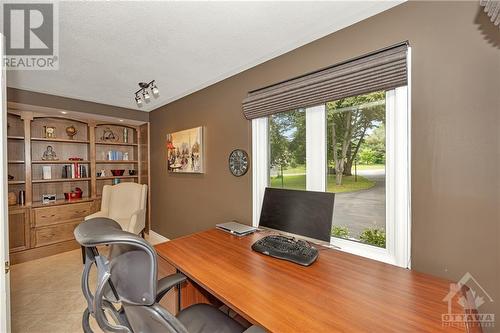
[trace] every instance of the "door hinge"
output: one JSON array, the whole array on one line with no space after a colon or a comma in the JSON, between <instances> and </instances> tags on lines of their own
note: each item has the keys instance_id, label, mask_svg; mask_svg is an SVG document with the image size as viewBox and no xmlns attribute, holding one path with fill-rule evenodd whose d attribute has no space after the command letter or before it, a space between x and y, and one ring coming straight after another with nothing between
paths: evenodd
<instances>
[{"instance_id":1,"label":"door hinge","mask_svg":"<svg viewBox=\"0 0 500 333\"><path fill-rule=\"evenodd\" d=\"M9 261L5 261L5 274L8 274L10 270L10 265Z\"/></svg>"}]
</instances>

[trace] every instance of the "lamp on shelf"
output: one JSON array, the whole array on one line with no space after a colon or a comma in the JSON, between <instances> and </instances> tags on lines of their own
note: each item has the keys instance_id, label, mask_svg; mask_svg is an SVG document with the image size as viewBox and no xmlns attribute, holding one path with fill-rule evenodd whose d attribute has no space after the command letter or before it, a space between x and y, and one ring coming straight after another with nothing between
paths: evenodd
<instances>
[{"instance_id":1,"label":"lamp on shelf","mask_svg":"<svg viewBox=\"0 0 500 333\"><path fill-rule=\"evenodd\" d=\"M148 83L144 82L139 82L138 84L140 88L139 90L135 92L135 101L138 107L142 107L144 103L148 103L151 101L151 97L148 90L149 89L154 98L158 98L160 94L159 95L159 90L155 82L155 80L153 80Z\"/></svg>"}]
</instances>

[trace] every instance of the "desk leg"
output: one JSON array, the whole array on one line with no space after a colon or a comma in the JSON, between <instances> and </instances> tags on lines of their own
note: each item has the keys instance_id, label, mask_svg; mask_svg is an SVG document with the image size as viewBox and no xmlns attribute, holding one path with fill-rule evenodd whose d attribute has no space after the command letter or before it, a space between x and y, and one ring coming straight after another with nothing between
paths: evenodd
<instances>
[{"instance_id":1,"label":"desk leg","mask_svg":"<svg viewBox=\"0 0 500 333\"><path fill-rule=\"evenodd\" d=\"M178 284L177 287L177 314L179 314L182 309L181 308L181 284ZM177 268L176 271L177 273L181 273Z\"/></svg>"}]
</instances>

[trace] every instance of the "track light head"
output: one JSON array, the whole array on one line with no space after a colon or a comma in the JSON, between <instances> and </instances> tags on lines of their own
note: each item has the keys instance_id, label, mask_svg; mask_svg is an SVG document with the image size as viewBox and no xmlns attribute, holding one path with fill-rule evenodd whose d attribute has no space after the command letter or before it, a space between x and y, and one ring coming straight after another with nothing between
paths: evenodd
<instances>
[{"instance_id":1,"label":"track light head","mask_svg":"<svg viewBox=\"0 0 500 333\"><path fill-rule=\"evenodd\" d=\"M150 101L150 97L149 93L145 90L143 90L143 93L142 93L144 101L147 103L151 102Z\"/></svg>"},{"instance_id":2,"label":"track light head","mask_svg":"<svg viewBox=\"0 0 500 333\"><path fill-rule=\"evenodd\" d=\"M153 87L151 89L152 93L155 98L158 98L159 96L159 90L156 85L157 84L153 84Z\"/></svg>"},{"instance_id":3,"label":"track light head","mask_svg":"<svg viewBox=\"0 0 500 333\"><path fill-rule=\"evenodd\" d=\"M136 95L135 98L136 103L138 107L142 107L143 106L143 102L141 98L139 97L141 96Z\"/></svg>"}]
</instances>

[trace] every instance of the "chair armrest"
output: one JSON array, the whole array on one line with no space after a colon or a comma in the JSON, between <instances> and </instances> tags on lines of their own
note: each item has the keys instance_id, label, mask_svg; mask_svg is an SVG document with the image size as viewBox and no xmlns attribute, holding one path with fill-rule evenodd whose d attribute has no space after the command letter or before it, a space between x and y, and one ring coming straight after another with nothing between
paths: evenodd
<instances>
[{"instance_id":1,"label":"chair armrest","mask_svg":"<svg viewBox=\"0 0 500 333\"><path fill-rule=\"evenodd\" d=\"M157 285L157 289L156 302L159 302L166 293L175 286L180 284L184 282L187 278L182 274L181 273L177 273L164 277L158 281Z\"/></svg>"},{"instance_id":2,"label":"chair armrest","mask_svg":"<svg viewBox=\"0 0 500 333\"><path fill-rule=\"evenodd\" d=\"M104 217L108 217L108 216L107 212L103 211L99 211L97 212L92 214L85 217L84 219L85 221L89 220L93 218Z\"/></svg>"},{"instance_id":3,"label":"chair armrest","mask_svg":"<svg viewBox=\"0 0 500 333\"><path fill-rule=\"evenodd\" d=\"M145 218L146 210L144 209L139 209L132 214L130 218L128 226L128 230L125 230L135 234L139 234L145 227Z\"/></svg>"}]
</instances>

